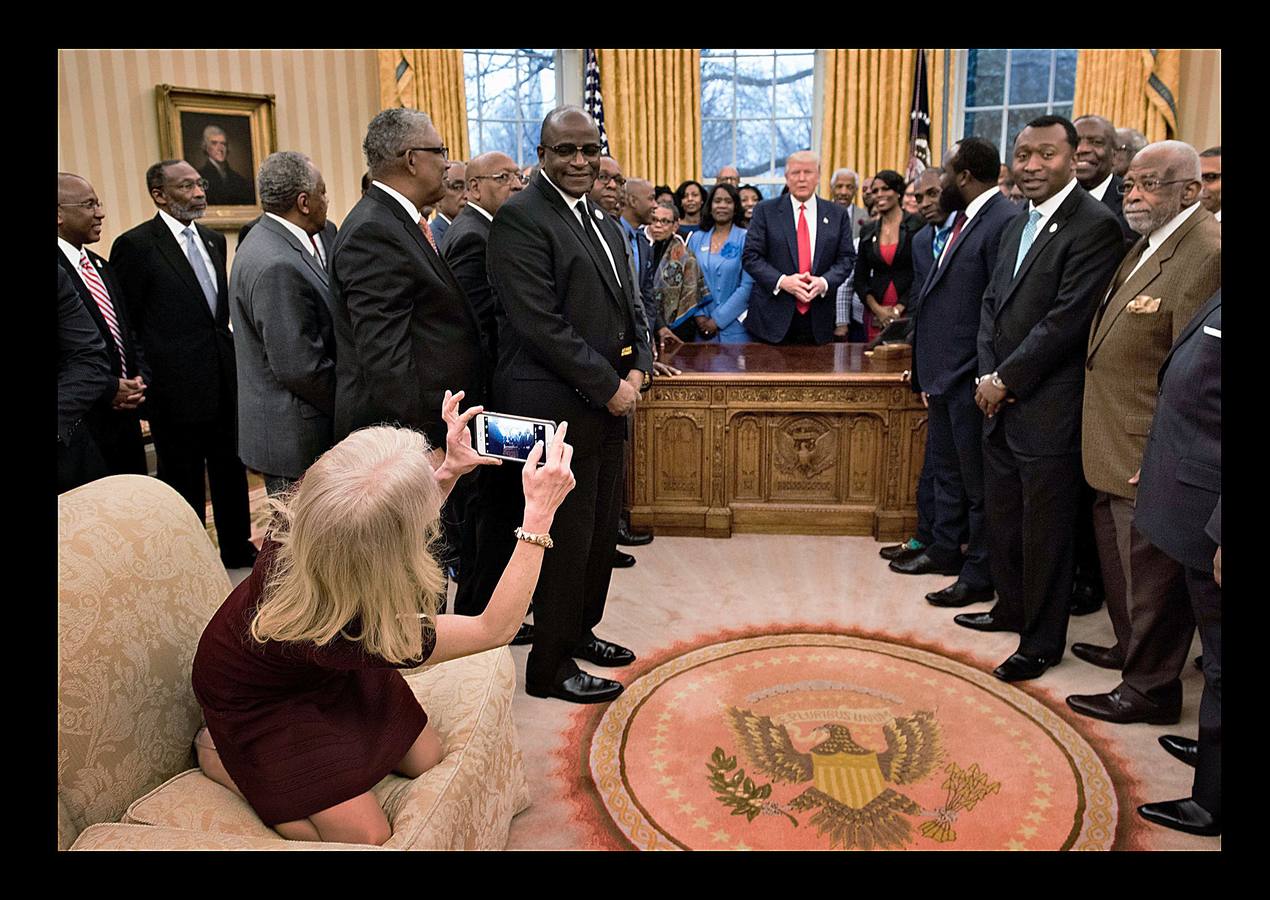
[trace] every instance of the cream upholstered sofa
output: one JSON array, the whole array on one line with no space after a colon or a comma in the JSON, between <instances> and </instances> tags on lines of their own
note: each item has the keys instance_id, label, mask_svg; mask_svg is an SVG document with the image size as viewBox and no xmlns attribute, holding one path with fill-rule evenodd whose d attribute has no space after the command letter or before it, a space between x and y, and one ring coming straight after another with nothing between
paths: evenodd
<instances>
[{"instance_id":1,"label":"cream upholstered sofa","mask_svg":"<svg viewBox=\"0 0 1270 900\"><path fill-rule=\"evenodd\" d=\"M156 479L129 475L102 479L59 496L58 843L60 849L293 849L348 846L284 841L235 794L206 778L194 764L192 741L202 719L190 682L191 662L203 628L230 590L230 581L202 525L180 495ZM408 673L407 678L446 743L444 760L417 780L389 775L374 788L393 828L386 847L406 849L503 848L512 817L529 805L524 769L511 711L516 672L506 647Z\"/></svg>"}]
</instances>

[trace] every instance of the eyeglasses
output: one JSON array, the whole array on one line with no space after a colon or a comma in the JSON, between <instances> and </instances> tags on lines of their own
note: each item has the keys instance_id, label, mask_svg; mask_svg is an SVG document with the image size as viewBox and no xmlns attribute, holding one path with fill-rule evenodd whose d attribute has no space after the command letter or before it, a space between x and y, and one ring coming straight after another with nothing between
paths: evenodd
<instances>
[{"instance_id":1,"label":"eyeglasses","mask_svg":"<svg viewBox=\"0 0 1270 900\"><path fill-rule=\"evenodd\" d=\"M96 209L104 209L104 205L98 200L87 200L79 203L67 204L56 204L61 208L78 208L90 211Z\"/></svg>"},{"instance_id":2,"label":"eyeglasses","mask_svg":"<svg viewBox=\"0 0 1270 900\"><path fill-rule=\"evenodd\" d=\"M603 184L611 182L615 183L619 188L625 186L627 180L622 176L612 176L602 172L597 177L597 181Z\"/></svg>"},{"instance_id":3,"label":"eyeglasses","mask_svg":"<svg viewBox=\"0 0 1270 900\"><path fill-rule=\"evenodd\" d=\"M504 172L494 175L490 175L470 176L476 180L485 179L497 181L500 185L507 183L510 179L514 179L519 183L523 185L528 183L530 179L519 172Z\"/></svg>"},{"instance_id":4,"label":"eyeglasses","mask_svg":"<svg viewBox=\"0 0 1270 900\"><path fill-rule=\"evenodd\" d=\"M602 149L601 145L597 143L585 144L580 146L572 143L563 143L546 147L559 157L571 159L580 151L585 158L592 159L597 158L601 155Z\"/></svg>"},{"instance_id":5,"label":"eyeglasses","mask_svg":"<svg viewBox=\"0 0 1270 900\"><path fill-rule=\"evenodd\" d=\"M1125 179L1119 187L1120 196L1127 196L1135 187L1139 187L1145 193L1154 193L1161 187L1165 185L1189 182L1194 179L1185 179L1163 180L1148 177L1137 181L1130 179Z\"/></svg>"},{"instance_id":6,"label":"eyeglasses","mask_svg":"<svg viewBox=\"0 0 1270 900\"><path fill-rule=\"evenodd\" d=\"M208 180L199 178L198 180L187 180L178 182L172 186L179 191L189 191L197 187L202 190L206 191L210 184Z\"/></svg>"},{"instance_id":7,"label":"eyeglasses","mask_svg":"<svg viewBox=\"0 0 1270 900\"><path fill-rule=\"evenodd\" d=\"M448 147L444 144L437 147L413 147L407 148L400 152L397 156L405 156L413 152L424 151L438 154L442 159L448 159Z\"/></svg>"},{"instance_id":8,"label":"eyeglasses","mask_svg":"<svg viewBox=\"0 0 1270 900\"><path fill-rule=\"evenodd\" d=\"M462 180L447 180L442 183L447 190L458 192L462 192L465 188L466 182Z\"/></svg>"},{"instance_id":9,"label":"eyeglasses","mask_svg":"<svg viewBox=\"0 0 1270 900\"><path fill-rule=\"evenodd\" d=\"M1201 177L1203 182L1211 184L1221 180L1221 171L1216 172L1211 172L1203 173Z\"/></svg>"}]
</instances>

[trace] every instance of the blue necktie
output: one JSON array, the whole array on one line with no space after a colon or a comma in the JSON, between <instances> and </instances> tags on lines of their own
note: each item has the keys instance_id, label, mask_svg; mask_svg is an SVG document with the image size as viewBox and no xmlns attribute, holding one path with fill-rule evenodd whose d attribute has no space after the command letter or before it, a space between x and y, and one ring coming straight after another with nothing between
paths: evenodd
<instances>
[{"instance_id":1,"label":"blue necktie","mask_svg":"<svg viewBox=\"0 0 1270 900\"><path fill-rule=\"evenodd\" d=\"M1016 275L1023 260L1035 239L1037 230L1037 226L1042 216L1040 212L1032 209L1022 234L1014 268L1014 275Z\"/></svg>"},{"instance_id":2,"label":"blue necktie","mask_svg":"<svg viewBox=\"0 0 1270 900\"><path fill-rule=\"evenodd\" d=\"M192 225L188 225L182 233L186 240L186 256L205 295L206 301L213 316L216 314L217 302L217 290L200 252L198 245L198 237Z\"/></svg>"}]
</instances>

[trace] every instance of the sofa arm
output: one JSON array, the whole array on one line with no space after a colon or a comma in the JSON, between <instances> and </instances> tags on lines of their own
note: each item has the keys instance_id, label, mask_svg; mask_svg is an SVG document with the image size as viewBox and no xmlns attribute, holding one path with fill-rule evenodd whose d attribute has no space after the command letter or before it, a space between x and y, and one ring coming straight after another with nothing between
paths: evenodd
<instances>
[{"instance_id":1,"label":"sofa arm","mask_svg":"<svg viewBox=\"0 0 1270 900\"><path fill-rule=\"evenodd\" d=\"M298 841L242 836L169 827L113 823L103 823L90 826L82 832L70 849L74 851L85 850L381 850L389 848L368 845Z\"/></svg>"}]
</instances>

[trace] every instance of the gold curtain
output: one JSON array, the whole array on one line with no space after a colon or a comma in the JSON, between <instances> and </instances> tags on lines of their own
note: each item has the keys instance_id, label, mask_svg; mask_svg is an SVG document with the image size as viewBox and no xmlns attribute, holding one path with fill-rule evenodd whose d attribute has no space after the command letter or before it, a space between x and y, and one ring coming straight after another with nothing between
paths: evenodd
<instances>
[{"instance_id":1,"label":"gold curtain","mask_svg":"<svg viewBox=\"0 0 1270 900\"><path fill-rule=\"evenodd\" d=\"M381 108L408 107L425 112L430 116L444 143L448 146L450 159L468 160L470 150L467 122L462 49L394 49L378 51L380 100Z\"/></svg>"},{"instance_id":2,"label":"gold curtain","mask_svg":"<svg viewBox=\"0 0 1270 900\"><path fill-rule=\"evenodd\" d=\"M1133 128L1142 132L1150 143L1177 135L1176 101L1180 78L1180 49L1130 49L1116 50L1082 49L1078 51L1073 116L1096 114L1107 118L1119 128Z\"/></svg>"},{"instance_id":3,"label":"gold curtain","mask_svg":"<svg viewBox=\"0 0 1270 900\"><path fill-rule=\"evenodd\" d=\"M618 161L627 177L638 177L675 187L686 178L701 179L701 118L700 49L597 49L606 130L612 156Z\"/></svg>"},{"instance_id":4,"label":"gold curtain","mask_svg":"<svg viewBox=\"0 0 1270 900\"><path fill-rule=\"evenodd\" d=\"M905 172L909 157L909 135L917 49L824 49L823 54L823 105L821 149L821 194L827 196L833 169L846 166L855 169L866 180L883 168ZM929 90L928 105L931 116L931 153L933 166L942 166L945 63L948 49L925 50Z\"/></svg>"}]
</instances>

